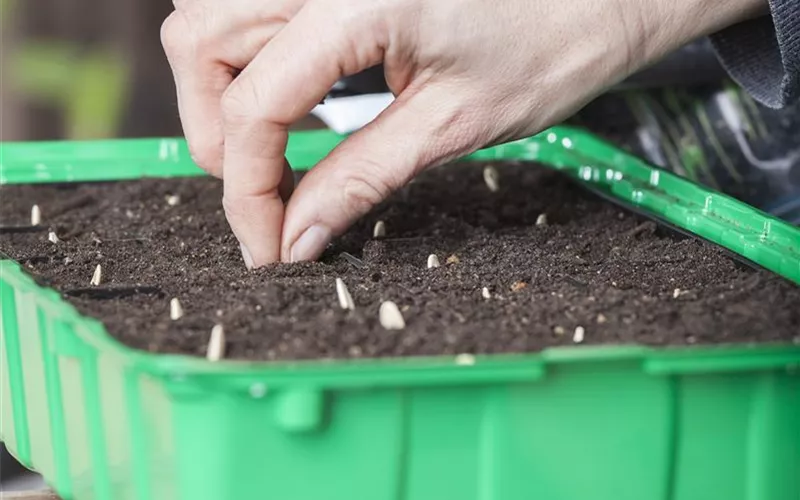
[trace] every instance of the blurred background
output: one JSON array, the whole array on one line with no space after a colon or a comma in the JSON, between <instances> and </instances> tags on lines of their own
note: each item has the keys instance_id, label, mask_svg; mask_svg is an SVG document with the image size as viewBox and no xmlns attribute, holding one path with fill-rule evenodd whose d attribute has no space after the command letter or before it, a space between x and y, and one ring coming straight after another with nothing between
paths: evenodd
<instances>
[{"instance_id":1,"label":"blurred background","mask_svg":"<svg viewBox=\"0 0 800 500\"><path fill-rule=\"evenodd\" d=\"M171 73L160 44L160 24L173 8L170 0L0 0L0 137L2 141L160 136L179 136L181 132ZM708 43L702 40L683 49L594 102L570 120L574 125L584 126L660 166L733 195L796 224L800 224L800 104L779 111L764 109L725 77ZM380 70L341 82L336 93L344 95L385 91ZM23 476L6 454L0 464L0 489L40 487L33 476Z\"/></svg>"},{"instance_id":2,"label":"blurred background","mask_svg":"<svg viewBox=\"0 0 800 500\"><path fill-rule=\"evenodd\" d=\"M181 133L170 70L161 48L159 35L161 22L174 8L169 0L0 0L0 27L2 91L0 98L2 117L0 137L3 141L69 138L74 139L120 136L175 136Z\"/></svg>"}]
</instances>

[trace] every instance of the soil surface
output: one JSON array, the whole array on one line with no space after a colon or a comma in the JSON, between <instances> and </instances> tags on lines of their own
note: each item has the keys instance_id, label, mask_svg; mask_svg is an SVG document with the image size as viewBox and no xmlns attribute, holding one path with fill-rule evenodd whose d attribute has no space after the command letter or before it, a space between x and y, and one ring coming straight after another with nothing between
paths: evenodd
<instances>
[{"instance_id":1,"label":"soil surface","mask_svg":"<svg viewBox=\"0 0 800 500\"><path fill-rule=\"evenodd\" d=\"M64 185L3 187L0 196L0 250L19 261L42 283L58 288L81 312L102 319L110 333L129 346L150 351L204 355L212 326L223 323L226 332L228 357L256 359L342 358L535 351L549 346L573 344L576 327L583 327L585 344L678 344L800 342L800 288L770 273L748 268L709 244L675 234L594 196L561 176L531 165L501 164L499 192L490 192L483 180L482 165L452 165L427 172L335 242L319 263L281 264L247 272L221 209L221 183L207 178ZM404 330L385 330L378 321L378 306L386 299L398 303L407 325ZM343 278L357 307L349 312L339 308L334 281ZM43 214L41 231L23 231L13 228L29 224L31 204L38 203ZM178 296L186 315L175 322L169 319L169 300ZM89 286L96 264L103 265L103 282L99 288ZM387 237L372 239L373 224L385 220ZM442 267L427 270L427 255L437 254ZM55 231L61 242L48 242L48 230ZM536 225L538 215L546 213L548 224Z\"/></svg>"}]
</instances>

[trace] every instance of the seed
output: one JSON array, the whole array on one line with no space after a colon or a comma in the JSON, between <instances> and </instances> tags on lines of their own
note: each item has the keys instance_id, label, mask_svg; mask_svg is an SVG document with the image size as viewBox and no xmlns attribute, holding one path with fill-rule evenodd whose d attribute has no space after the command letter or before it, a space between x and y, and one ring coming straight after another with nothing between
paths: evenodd
<instances>
[{"instance_id":1,"label":"seed","mask_svg":"<svg viewBox=\"0 0 800 500\"><path fill-rule=\"evenodd\" d=\"M379 321L383 328L389 330L400 330L405 328L405 321L397 305L391 301L385 301L380 305L379 314Z\"/></svg>"},{"instance_id":2,"label":"seed","mask_svg":"<svg viewBox=\"0 0 800 500\"><path fill-rule=\"evenodd\" d=\"M170 319L174 321L179 319L184 316L184 312L178 298L172 298L170 301Z\"/></svg>"},{"instance_id":3,"label":"seed","mask_svg":"<svg viewBox=\"0 0 800 500\"><path fill-rule=\"evenodd\" d=\"M384 221L380 220L376 222L376 223L373 229L373 238L377 239L386 237L386 226Z\"/></svg>"},{"instance_id":4,"label":"seed","mask_svg":"<svg viewBox=\"0 0 800 500\"><path fill-rule=\"evenodd\" d=\"M37 226L41 224L42 215L39 205L34 204L31 209L31 217L30 215L31 223L30 221L31 226Z\"/></svg>"},{"instance_id":5,"label":"seed","mask_svg":"<svg viewBox=\"0 0 800 500\"><path fill-rule=\"evenodd\" d=\"M547 216L544 212L537 217L535 224L537 226L546 226L548 223Z\"/></svg>"},{"instance_id":6,"label":"seed","mask_svg":"<svg viewBox=\"0 0 800 500\"><path fill-rule=\"evenodd\" d=\"M607 322L607 318L601 313L600 315L599 313L596 320L598 324L603 324Z\"/></svg>"},{"instance_id":7,"label":"seed","mask_svg":"<svg viewBox=\"0 0 800 500\"><path fill-rule=\"evenodd\" d=\"M523 282L524 281L520 281L513 283L510 288L514 293L523 289L527 286L527 283Z\"/></svg>"},{"instance_id":8,"label":"seed","mask_svg":"<svg viewBox=\"0 0 800 500\"><path fill-rule=\"evenodd\" d=\"M446 263L449 264L457 264L461 261L460 260L457 255L453 254L446 259Z\"/></svg>"},{"instance_id":9,"label":"seed","mask_svg":"<svg viewBox=\"0 0 800 500\"><path fill-rule=\"evenodd\" d=\"M493 166L489 165L483 169L483 178L488 189L492 192L496 192L500 189L499 182L499 173Z\"/></svg>"},{"instance_id":10,"label":"seed","mask_svg":"<svg viewBox=\"0 0 800 500\"><path fill-rule=\"evenodd\" d=\"M92 277L90 283L90 285L94 286L98 286L101 284L102 278L102 269L100 264L98 264L95 269Z\"/></svg>"},{"instance_id":11,"label":"seed","mask_svg":"<svg viewBox=\"0 0 800 500\"><path fill-rule=\"evenodd\" d=\"M575 343L581 343L584 341L585 329L581 326L577 326L574 332L573 339L574 344Z\"/></svg>"},{"instance_id":12,"label":"seed","mask_svg":"<svg viewBox=\"0 0 800 500\"><path fill-rule=\"evenodd\" d=\"M56 244L60 242L60 240L56 234L55 232L51 231L48 234L48 241L52 242L50 243Z\"/></svg>"},{"instance_id":13,"label":"seed","mask_svg":"<svg viewBox=\"0 0 800 500\"><path fill-rule=\"evenodd\" d=\"M430 254L427 259L427 267L428 269L441 267L440 266L440 262L437 255L435 254Z\"/></svg>"},{"instance_id":14,"label":"seed","mask_svg":"<svg viewBox=\"0 0 800 500\"><path fill-rule=\"evenodd\" d=\"M363 268L367 265L360 259L347 252L343 252L339 255L345 260L352 265L357 268Z\"/></svg>"},{"instance_id":15,"label":"seed","mask_svg":"<svg viewBox=\"0 0 800 500\"><path fill-rule=\"evenodd\" d=\"M455 364L462 366L470 366L474 365L476 360L474 355L464 353L466 354L460 354L455 357Z\"/></svg>"},{"instance_id":16,"label":"seed","mask_svg":"<svg viewBox=\"0 0 800 500\"><path fill-rule=\"evenodd\" d=\"M566 332L563 326L555 326L554 329L554 334L558 336L563 336Z\"/></svg>"},{"instance_id":17,"label":"seed","mask_svg":"<svg viewBox=\"0 0 800 500\"><path fill-rule=\"evenodd\" d=\"M211 361L218 361L225 356L225 344L226 344L224 328L221 324L217 324L212 328L207 350L207 359Z\"/></svg>"},{"instance_id":18,"label":"seed","mask_svg":"<svg viewBox=\"0 0 800 500\"><path fill-rule=\"evenodd\" d=\"M677 288L675 288L672 295L673 297L673 298L677 299L682 293L681 289Z\"/></svg>"},{"instance_id":19,"label":"seed","mask_svg":"<svg viewBox=\"0 0 800 500\"><path fill-rule=\"evenodd\" d=\"M483 287L481 291L482 297L487 300L491 298L491 294L488 288L487 287Z\"/></svg>"},{"instance_id":20,"label":"seed","mask_svg":"<svg viewBox=\"0 0 800 500\"><path fill-rule=\"evenodd\" d=\"M344 282L340 278L336 278L335 282L336 290L337 295L340 307L345 310L355 310L354 302L351 295Z\"/></svg>"},{"instance_id":21,"label":"seed","mask_svg":"<svg viewBox=\"0 0 800 500\"><path fill-rule=\"evenodd\" d=\"M181 200L179 195L169 195L167 196L166 197L166 203L170 206L175 206L179 204Z\"/></svg>"}]
</instances>

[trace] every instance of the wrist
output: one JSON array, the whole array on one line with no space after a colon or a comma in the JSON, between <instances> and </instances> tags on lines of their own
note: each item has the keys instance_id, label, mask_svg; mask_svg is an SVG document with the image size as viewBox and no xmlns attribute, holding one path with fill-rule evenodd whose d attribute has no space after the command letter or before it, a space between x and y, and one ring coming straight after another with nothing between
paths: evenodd
<instances>
[{"instance_id":1,"label":"wrist","mask_svg":"<svg viewBox=\"0 0 800 500\"><path fill-rule=\"evenodd\" d=\"M727 27L769 13L769 5L767 0L728 0L721 2L710 2L706 0L679 0L675 1L653 0L618 0L630 3L632 9L637 12L642 28L644 55L645 60L641 62L644 66L659 59L667 54L696 39L719 31Z\"/></svg>"}]
</instances>

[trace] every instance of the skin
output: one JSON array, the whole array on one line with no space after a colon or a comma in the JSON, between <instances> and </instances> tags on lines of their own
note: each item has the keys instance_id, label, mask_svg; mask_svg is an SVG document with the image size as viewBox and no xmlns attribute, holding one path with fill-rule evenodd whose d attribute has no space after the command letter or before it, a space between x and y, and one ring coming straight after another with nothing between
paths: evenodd
<instances>
[{"instance_id":1,"label":"skin","mask_svg":"<svg viewBox=\"0 0 800 500\"><path fill-rule=\"evenodd\" d=\"M175 0L175 9L162 26L162 42L175 76L180 115L193 159L206 171L224 180L223 206L248 268L278 261L316 260L329 242L374 206L426 168L442 164L486 146L532 135L564 119L605 89L689 41L766 12L767 0L567 0L563 1L519 0ZM339 78L384 62L387 81L397 100L371 124L349 137L295 186L284 155L290 125L308 114Z\"/></svg>"}]
</instances>

